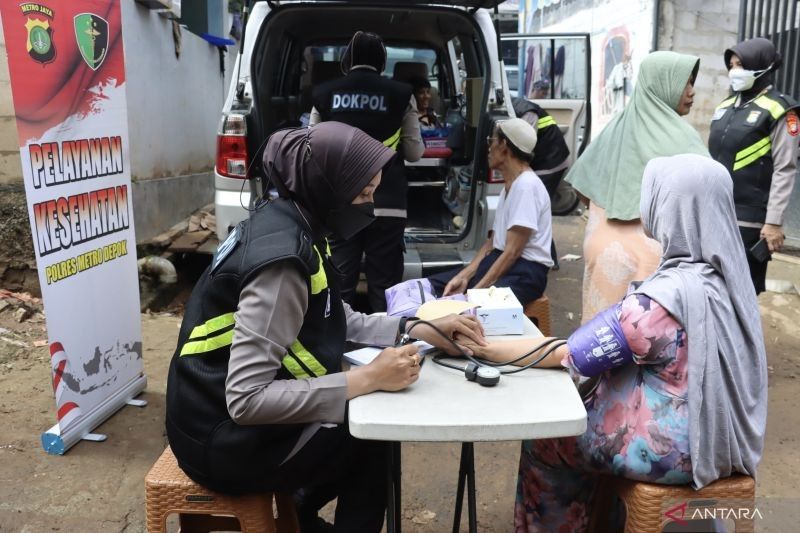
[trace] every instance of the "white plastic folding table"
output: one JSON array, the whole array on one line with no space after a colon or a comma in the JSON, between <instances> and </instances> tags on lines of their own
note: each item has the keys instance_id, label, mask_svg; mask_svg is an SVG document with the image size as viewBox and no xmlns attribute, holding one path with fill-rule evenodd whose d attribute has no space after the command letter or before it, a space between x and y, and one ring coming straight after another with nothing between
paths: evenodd
<instances>
[{"instance_id":1,"label":"white plastic folding table","mask_svg":"<svg viewBox=\"0 0 800 533\"><path fill-rule=\"evenodd\" d=\"M465 481L467 486L469 526L470 533L477 530L474 460L474 442L538 439L580 435L586 430L586 411L575 386L565 371L554 369L529 369L515 374L503 376L495 387L484 387L466 380L463 373L436 364L428 358L422 367L418 381L404 391L392 393L378 392L352 399L349 408L349 427L351 434L357 438L392 442L392 458L388 480L390 492L387 510L387 531L400 533L401 516L400 465L400 442L462 442L453 531L459 531ZM492 340L543 337L537 329L527 318L523 335L488 337Z\"/></svg>"}]
</instances>

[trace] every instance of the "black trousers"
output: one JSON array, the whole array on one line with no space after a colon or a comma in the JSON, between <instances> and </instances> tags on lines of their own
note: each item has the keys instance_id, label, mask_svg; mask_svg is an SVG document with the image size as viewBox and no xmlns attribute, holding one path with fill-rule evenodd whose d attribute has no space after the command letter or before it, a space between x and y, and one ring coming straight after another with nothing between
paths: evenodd
<instances>
[{"instance_id":1,"label":"black trousers","mask_svg":"<svg viewBox=\"0 0 800 533\"><path fill-rule=\"evenodd\" d=\"M331 244L334 263L343 275L341 294L343 300L353 306L361 265L362 255L365 259L364 270L368 285L368 299L372 312L386 311L385 290L402 281L404 266L404 235L406 219L395 217L377 217L373 223L349 240L334 240Z\"/></svg>"},{"instance_id":2,"label":"black trousers","mask_svg":"<svg viewBox=\"0 0 800 533\"><path fill-rule=\"evenodd\" d=\"M567 169L562 169L562 170L554 172L550 174L542 175L537 174L545 186L550 198L552 199L557 189L559 184L563 178L565 174Z\"/></svg>"},{"instance_id":3,"label":"black trousers","mask_svg":"<svg viewBox=\"0 0 800 533\"><path fill-rule=\"evenodd\" d=\"M765 291L765 282L768 263L771 259L764 261L758 261L750 254L749 249L760 240L760 228L740 227L739 228L746 254L751 277L756 293L759 294Z\"/></svg>"},{"instance_id":4,"label":"black trousers","mask_svg":"<svg viewBox=\"0 0 800 533\"><path fill-rule=\"evenodd\" d=\"M495 284L498 287L509 287L520 302L524 306L528 303L541 297L546 287L549 268L541 264L521 258L519 258ZM475 274L468 283L468 288L473 288L485 275L501 254L500 250L495 249L485 256L481 261ZM460 272L462 268L458 268L432 275L428 278L437 296L441 296L448 282Z\"/></svg>"},{"instance_id":5,"label":"black trousers","mask_svg":"<svg viewBox=\"0 0 800 533\"><path fill-rule=\"evenodd\" d=\"M388 467L389 448L387 443L357 439L351 436L346 422L331 428L322 427L300 451L278 469L274 478L274 490L291 491L302 488L305 496L303 504L310 509L318 509L337 496L334 526L334 532L380 532L383 526L387 500L386 487L386 474Z\"/></svg>"}]
</instances>

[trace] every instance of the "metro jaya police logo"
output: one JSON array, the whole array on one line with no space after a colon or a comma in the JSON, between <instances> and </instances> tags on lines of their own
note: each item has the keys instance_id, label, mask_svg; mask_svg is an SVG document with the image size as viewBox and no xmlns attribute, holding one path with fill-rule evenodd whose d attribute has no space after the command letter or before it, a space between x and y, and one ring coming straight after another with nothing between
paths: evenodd
<instances>
[{"instance_id":1,"label":"metro jaya police logo","mask_svg":"<svg viewBox=\"0 0 800 533\"><path fill-rule=\"evenodd\" d=\"M108 46L108 39L109 29L108 22L100 16L90 13L84 13L74 16L74 26L76 38L79 50L83 59L91 69L97 70L105 60Z\"/></svg>"},{"instance_id":2,"label":"metro jaya police logo","mask_svg":"<svg viewBox=\"0 0 800 533\"><path fill-rule=\"evenodd\" d=\"M32 3L24 3L20 5L21 12L27 17L25 25L28 32L26 46L28 52L32 59L43 64L51 63L55 58L56 51L53 43L51 22L54 16L53 10L43 5Z\"/></svg>"},{"instance_id":3,"label":"metro jaya police logo","mask_svg":"<svg viewBox=\"0 0 800 533\"><path fill-rule=\"evenodd\" d=\"M331 111L361 111L388 112L386 107L383 95L368 94L360 93L334 93L332 96Z\"/></svg>"}]
</instances>

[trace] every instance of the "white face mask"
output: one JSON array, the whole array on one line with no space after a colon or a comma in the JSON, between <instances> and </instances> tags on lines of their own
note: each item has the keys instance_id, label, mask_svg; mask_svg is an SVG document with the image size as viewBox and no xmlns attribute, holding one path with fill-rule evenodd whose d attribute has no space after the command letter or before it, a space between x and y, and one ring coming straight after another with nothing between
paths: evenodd
<instances>
[{"instance_id":1,"label":"white face mask","mask_svg":"<svg viewBox=\"0 0 800 533\"><path fill-rule=\"evenodd\" d=\"M752 88L755 82L755 80L769 71L771 66L766 69L757 71L748 70L740 68L731 68L728 73L731 87L734 92L746 91Z\"/></svg>"}]
</instances>

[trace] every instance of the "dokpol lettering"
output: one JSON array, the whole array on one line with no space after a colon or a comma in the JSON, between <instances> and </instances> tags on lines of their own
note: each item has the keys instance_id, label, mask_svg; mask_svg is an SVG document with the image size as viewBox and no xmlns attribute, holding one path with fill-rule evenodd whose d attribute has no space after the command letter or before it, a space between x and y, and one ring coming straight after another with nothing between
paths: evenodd
<instances>
[{"instance_id":1,"label":"dokpol lettering","mask_svg":"<svg viewBox=\"0 0 800 533\"><path fill-rule=\"evenodd\" d=\"M332 99L331 111L375 111L384 112L388 111L384 101L384 95L374 95L359 93L348 93L342 94L338 93L334 93Z\"/></svg>"}]
</instances>

